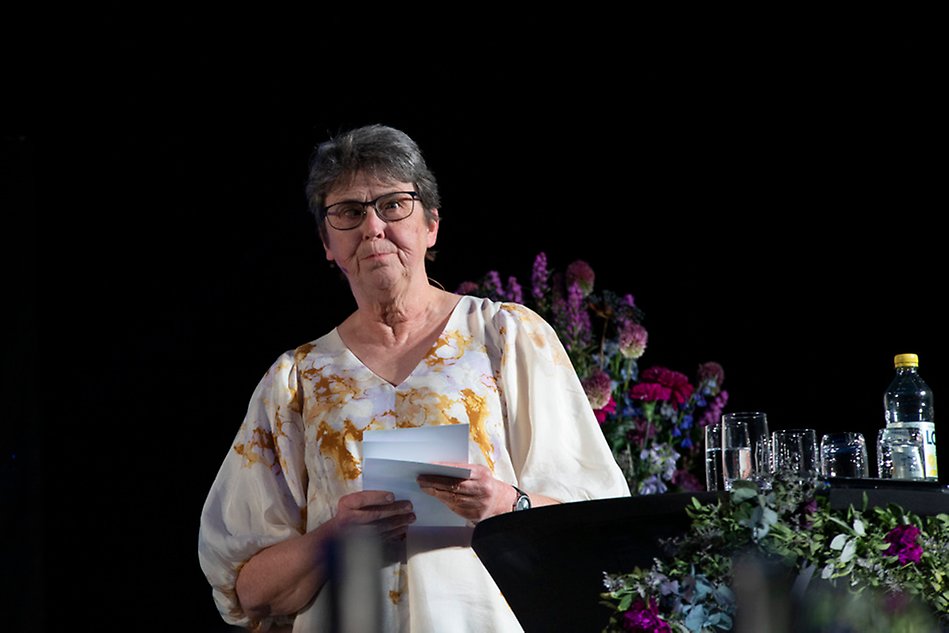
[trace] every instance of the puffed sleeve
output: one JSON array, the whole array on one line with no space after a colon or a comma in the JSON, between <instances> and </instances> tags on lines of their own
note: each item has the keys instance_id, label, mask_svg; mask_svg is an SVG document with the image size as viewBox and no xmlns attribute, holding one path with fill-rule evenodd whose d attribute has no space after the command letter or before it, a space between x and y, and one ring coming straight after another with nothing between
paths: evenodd
<instances>
[{"instance_id":1,"label":"puffed sleeve","mask_svg":"<svg viewBox=\"0 0 949 633\"><path fill-rule=\"evenodd\" d=\"M553 328L535 312L521 304L502 304L494 319L500 343L500 384L506 402L512 462L521 487L567 502L630 495L628 484L612 453L564 347Z\"/></svg>"},{"instance_id":2,"label":"puffed sleeve","mask_svg":"<svg viewBox=\"0 0 949 633\"><path fill-rule=\"evenodd\" d=\"M237 575L243 564L260 550L306 530L306 492L307 488L303 429L296 367L291 353L286 353L275 362L260 381L251 398L246 416L216 476L205 502L200 519L198 543L199 563L211 586L214 600L224 620L230 624L267 630L270 622L251 622L240 607L235 590Z\"/></svg>"}]
</instances>

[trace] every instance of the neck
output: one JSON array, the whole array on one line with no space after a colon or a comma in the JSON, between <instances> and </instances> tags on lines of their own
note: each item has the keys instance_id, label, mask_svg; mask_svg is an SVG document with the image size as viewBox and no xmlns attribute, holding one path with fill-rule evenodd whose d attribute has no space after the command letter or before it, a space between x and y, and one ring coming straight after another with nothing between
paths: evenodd
<instances>
[{"instance_id":1,"label":"neck","mask_svg":"<svg viewBox=\"0 0 949 633\"><path fill-rule=\"evenodd\" d=\"M408 332L426 323L431 315L440 314L438 298L443 292L426 283L425 287L395 294L386 293L363 301L357 301L359 316L364 325L370 327L382 327L392 331L395 336L404 331Z\"/></svg>"}]
</instances>

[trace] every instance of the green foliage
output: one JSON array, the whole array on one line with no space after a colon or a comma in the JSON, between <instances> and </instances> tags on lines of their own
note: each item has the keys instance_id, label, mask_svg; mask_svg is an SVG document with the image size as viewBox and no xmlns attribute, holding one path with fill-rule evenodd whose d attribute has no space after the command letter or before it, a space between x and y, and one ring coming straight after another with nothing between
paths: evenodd
<instances>
[{"instance_id":1,"label":"green foliage","mask_svg":"<svg viewBox=\"0 0 949 633\"><path fill-rule=\"evenodd\" d=\"M754 483L739 481L731 492L714 503L702 504L694 498L686 510L692 522L688 533L661 543L668 554L648 568L604 575L605 592L601 594L603 604L612 611L607 631L643 630L623 625L629 611L644 601L658 604L658 616L670 632L711 633L731 630L736 611L736 599L732 592L734 564L738 558L750 556L783 570L789 585L802 586L807 590L794 599L807 606L808 627L821 626L820 617L838 627L834 630L938 631L938 625L949 626L949 514L921 517L895 506L869 507L865 494L860 508L831 509L826 489L821 483L776 480L771 490L759 490ZM841 608L826 608L830 594ZM872 630L865 622L870 611L874 622Z\"/></svg>"}]
</instances>

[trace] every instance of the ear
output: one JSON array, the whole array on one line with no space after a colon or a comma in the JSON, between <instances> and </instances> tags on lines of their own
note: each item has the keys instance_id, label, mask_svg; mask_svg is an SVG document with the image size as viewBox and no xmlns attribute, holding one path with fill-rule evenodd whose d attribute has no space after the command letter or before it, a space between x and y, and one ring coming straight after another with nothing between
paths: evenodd
<instances>
[{"instance_id":1,"label":"ear","mask_svg":"<svg viewBox=\"0 0 949 633\"><path fill-rule=\"evenodd\" d=\"M438 209L432 209L431 211L435 218L435 220L429 223L428 232L427 247L430 248L436 243L437 235L440 224L440 219Z\"/></svg>"}]
</instances>

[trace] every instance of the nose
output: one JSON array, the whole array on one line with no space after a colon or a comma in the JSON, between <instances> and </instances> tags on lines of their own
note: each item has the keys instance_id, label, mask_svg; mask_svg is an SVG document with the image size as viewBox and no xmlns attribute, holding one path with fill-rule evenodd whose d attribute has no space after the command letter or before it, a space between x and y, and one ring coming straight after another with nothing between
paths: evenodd
<instances>
[{"instance_id":1,"label":"nose","mask_svg":"<svg viewBox=\"0 0 949 633\"><path fill-rule=\"evenodd\" d=\"M375 236L383 234L388 223L381 219L375 205L368 205L366 216L359 228L362 230L364 235L368 237Z\"/></svg>"}]
</instances>

